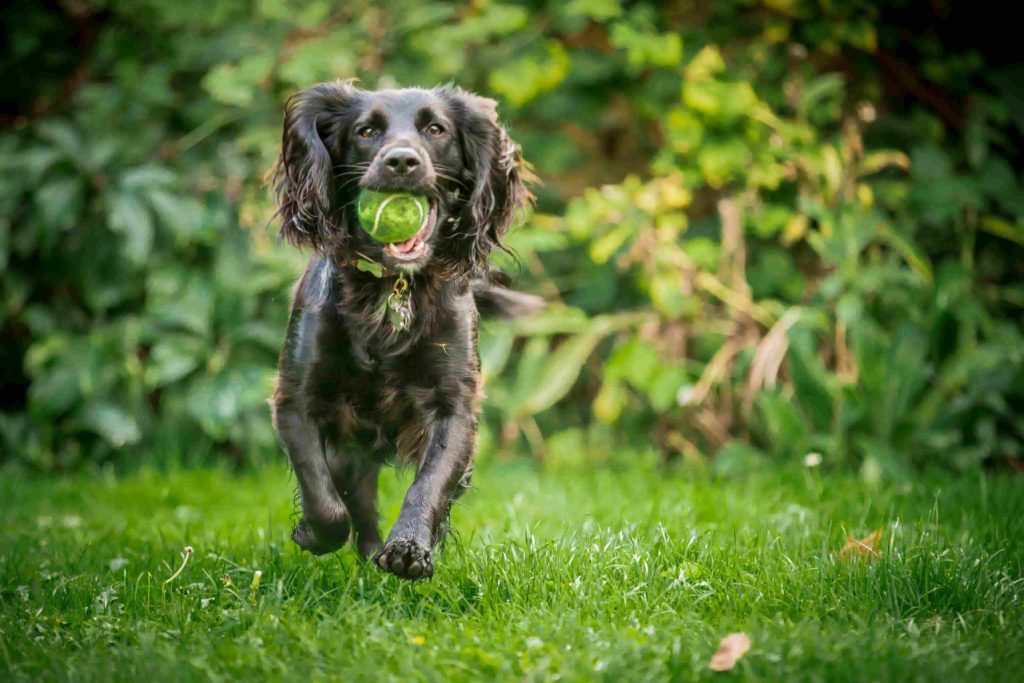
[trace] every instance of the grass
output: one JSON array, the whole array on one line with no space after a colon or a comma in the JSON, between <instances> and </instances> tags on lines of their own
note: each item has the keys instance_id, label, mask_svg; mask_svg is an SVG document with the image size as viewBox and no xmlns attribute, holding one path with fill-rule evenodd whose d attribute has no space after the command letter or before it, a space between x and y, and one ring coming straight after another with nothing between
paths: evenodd
<instances>
[{"instance_id":1,"label":"grass","mask_svg":"<svg viewBox=\"0 0 1024 683\"><path fill-rule=\"evenodd\" d=\"M456 508L453 519L461 538L447 544L434 581L406 584L362 564L350 549L321 559L302 554L287 541L292 510L292 485L282 465L240 476L212 470L56 479L3 478L0 482L0 680L429 680L679 680L741 677L766 680L1019 680L1024 663L1024 486L1019 478L926 476L909 483L870 485L855 477L802 470L755 472L728 480L688 471L566 469L542 473L526 463L497 463L479 468L474 489ZM714 674L707 666L720 638L735 630L749 633L754 646L730 674ZM882 555L872 560L837 557L848 535L863 536L882 528ZM384 517L394 519L408 472L385 476ZM183 572L168 584L187 544L196 549Z\"/></svg>"}]
</instances>

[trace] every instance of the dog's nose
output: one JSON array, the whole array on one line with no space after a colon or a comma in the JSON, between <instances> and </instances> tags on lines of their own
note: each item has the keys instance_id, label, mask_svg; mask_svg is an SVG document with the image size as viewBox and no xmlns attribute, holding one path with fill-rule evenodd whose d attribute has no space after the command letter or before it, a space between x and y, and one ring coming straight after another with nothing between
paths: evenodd
<instances>
[{"instance_id":1,"label":"dog's nose","mask_svg":"<svg viewBox=\"0 0 1024 683\"><path fill-rule=\"evenodd\" d=\"M402 148L396 148L387 152L384 159L384 163L391 173L401 176L406 175L416 170L420 164L420 160L414 150L406 147Z\"/></svg>"}]
</instances>

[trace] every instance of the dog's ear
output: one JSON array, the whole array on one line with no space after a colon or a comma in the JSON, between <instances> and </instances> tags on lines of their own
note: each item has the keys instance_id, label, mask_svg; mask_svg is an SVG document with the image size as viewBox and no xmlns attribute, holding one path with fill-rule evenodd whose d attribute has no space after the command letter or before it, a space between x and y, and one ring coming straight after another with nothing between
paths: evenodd
<instances>
[{"instance_id":1,"label":"dog's ear","mask_svg":"<svg viewBox=\"0 0 1024 683\"><path fill-rule=\"evenodd\" d=\"M499 124L495 101L454 88L446 90L461 146L467 182L471 187L462 221L471 221L472 225L459 226L453 238L461 241L460 256L466 267L472 271L483 265L494 247L504 248L502 236L534 199L527 185L536 179L521 156L519 147Z\"/></svg>"},{"instance_id":2,"label":"dog's ear","mask_svg":"<svg viewBox=\"0 0 1024 683\"><path fill-rule=\"evenodd\" d=\"M335 182L332 157L324 140L343 140L343 114L350 109L359 91L346 80L315 85L291 97L286 106L280 155L274 170L272 183L281 222L280 237L299 247L309 246L319 251L345 237L336 222L342 217L334 209Z\"/></svg>"}]
</instances>

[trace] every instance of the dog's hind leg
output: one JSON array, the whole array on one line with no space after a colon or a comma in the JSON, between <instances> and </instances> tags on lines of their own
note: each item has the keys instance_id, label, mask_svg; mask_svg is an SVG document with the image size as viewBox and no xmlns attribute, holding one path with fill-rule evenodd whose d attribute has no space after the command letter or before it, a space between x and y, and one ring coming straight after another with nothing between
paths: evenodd
<instances>
[{"instance_id":1,"label":"dog's hind leg","mask_svg":"<svg viewBox=\"0 0 1024 683\"><path fill-rule=\"evenodd\" d=\"M343 455L339 452L329 448L329 462L335 486L345 503L350 515L355 535L357 549L364 558L369 557L379 550L382 544L378 524L377 494L380 465L368 459Z\"/></svg>"}]
</instances>

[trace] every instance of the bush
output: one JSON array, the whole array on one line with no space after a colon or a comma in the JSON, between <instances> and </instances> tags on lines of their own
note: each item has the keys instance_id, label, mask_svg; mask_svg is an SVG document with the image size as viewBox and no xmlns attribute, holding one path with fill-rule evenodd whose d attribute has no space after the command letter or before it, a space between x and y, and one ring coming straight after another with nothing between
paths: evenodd
<instances>
[{"instance_id":1,"label":"bush","mask_svg":"<svg viewBox=\"0 0 1024 683\"><path fill-rule=\"evenodd\" d=\"M1020 460L1024 426L1021 422L1024 205L1017 152L1024 127L1013 57L979 51L964 21L912 15L896 3L620 3L351 3L263 1L252 6L209 1L68 3L59 14L25 2L4 10L12 79L0 133L0 245L3 351L0 444L4 458L47 470L106 460L191 460L226 454L238 462L259 461L276 453L266 405L290 287L304 256L279 245L268 222L273 212L260 178L276 153L283 100L302 86L335 77L360 76L363 86L429 85L450 80L499 98L513 134L544 180L538 211L511 240L521 256L522 284L553 299L552 311L534 320L485 326L481 352L489 383L483 440L546 454L548 437L571 433L599 459L654 443L666 457L703 458L740 441L776 460L820 452L828 463L893 475L931 462L959 468Z\"/></svg>"}]
</instances>

